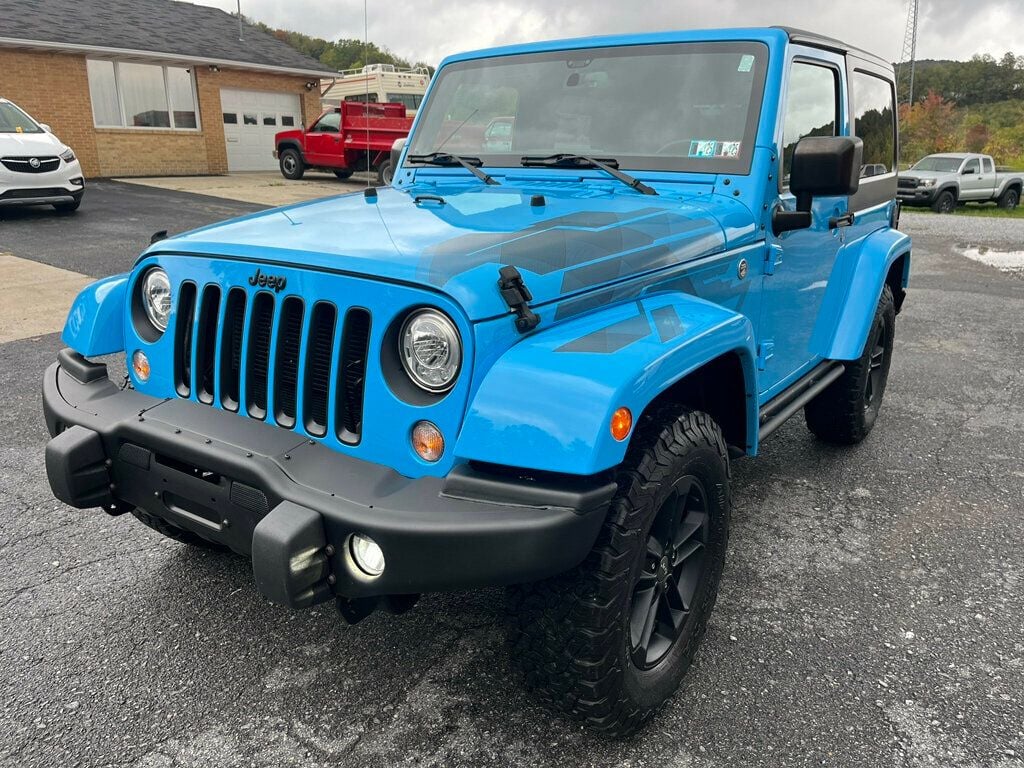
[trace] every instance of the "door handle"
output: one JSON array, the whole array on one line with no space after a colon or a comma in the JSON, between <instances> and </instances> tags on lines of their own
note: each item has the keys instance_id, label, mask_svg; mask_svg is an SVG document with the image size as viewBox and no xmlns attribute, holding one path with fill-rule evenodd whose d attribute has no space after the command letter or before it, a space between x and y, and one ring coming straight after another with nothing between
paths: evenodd
<instances>
[{"instance_id":1,"label":"door handle","mask_svg":"<svg viewBox=\"0 0 1024 768\"><path fill-rule=\"evenodd\" d=\"M831 217L828 222L830 230L842 227L848 227L853 225L855 221L855 214L852 212L848 212L842 215Z\"/></svg>"}]
</instances>

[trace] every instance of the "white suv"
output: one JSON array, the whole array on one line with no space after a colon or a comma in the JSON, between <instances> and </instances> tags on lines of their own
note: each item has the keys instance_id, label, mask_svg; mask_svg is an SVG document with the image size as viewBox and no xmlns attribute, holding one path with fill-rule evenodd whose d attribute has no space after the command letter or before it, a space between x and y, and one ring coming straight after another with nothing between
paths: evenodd
<instances>
[{"instance_id":1,"label":"white suv","mask_svg":"<svg viewBox=\"0 0 1024 768\"><path fill-rule=\"evenodd\" d=\"M85 182L80 165L73 151L52 134L48 126L39 123L10 101L0 97L0 206L50 204L59 212L70 213L79 207L84 191Z\"/></svg>"}]
</instances>

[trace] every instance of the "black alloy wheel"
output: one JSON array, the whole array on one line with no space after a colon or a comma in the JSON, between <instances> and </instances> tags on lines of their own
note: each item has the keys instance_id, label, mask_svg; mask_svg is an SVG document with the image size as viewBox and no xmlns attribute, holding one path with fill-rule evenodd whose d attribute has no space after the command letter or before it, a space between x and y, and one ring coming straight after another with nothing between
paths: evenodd
<instances>
[{"instance_id":1,"label":"black alloy wheel","mask_svg":"<svg viewBox=\"0 0 1024 768\"><path fill-rule=\"evenodd\" d=\"M633 592L629 620L631 658L639 669L647 670L655 667L666 657L693 618L693 600L706 577L706 554L708 531L707 494L701 482L692 474L677 479L672 491L657 513L647 538L645 563Z\"/></svg>"}]
</instances>

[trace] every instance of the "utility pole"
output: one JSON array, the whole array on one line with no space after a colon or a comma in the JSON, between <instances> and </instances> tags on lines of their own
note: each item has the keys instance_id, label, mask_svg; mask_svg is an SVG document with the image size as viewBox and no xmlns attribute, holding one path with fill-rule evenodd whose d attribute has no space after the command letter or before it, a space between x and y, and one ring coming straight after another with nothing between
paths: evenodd
<instances>
[{"instance_id":1,"label":"utility pole","mask_svg":"<svg viewBox=\"0 0 1024 768\"><path fill-rule=\"evenodd\" d=\"M912 106L914 101L914 85L919 8L919 0L909 0L909 6L902 50L897 72L897 84L903 79L909 79L907 103ZM908 70L907 76L903 73Z\"/></svg>"}]
</instances>

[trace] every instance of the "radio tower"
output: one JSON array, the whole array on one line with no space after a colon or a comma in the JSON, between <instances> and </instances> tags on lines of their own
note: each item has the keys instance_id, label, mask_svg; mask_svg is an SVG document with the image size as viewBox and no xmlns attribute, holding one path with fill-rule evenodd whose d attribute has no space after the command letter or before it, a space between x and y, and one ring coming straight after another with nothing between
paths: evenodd
<instances>
[{"instance_id":1,"label":"radio tower","mask_svg":"<svg viewBox=\"0 0 1024 768\"><path fill-rule=\"evenodd\" d=\"M897 85L903 80L908 80L907 95L907 104L913 105L916 50L918 20L919 0L909 0L909 6L906 27L901 56L897 68Z\"/></svg>"}]
</instances>

